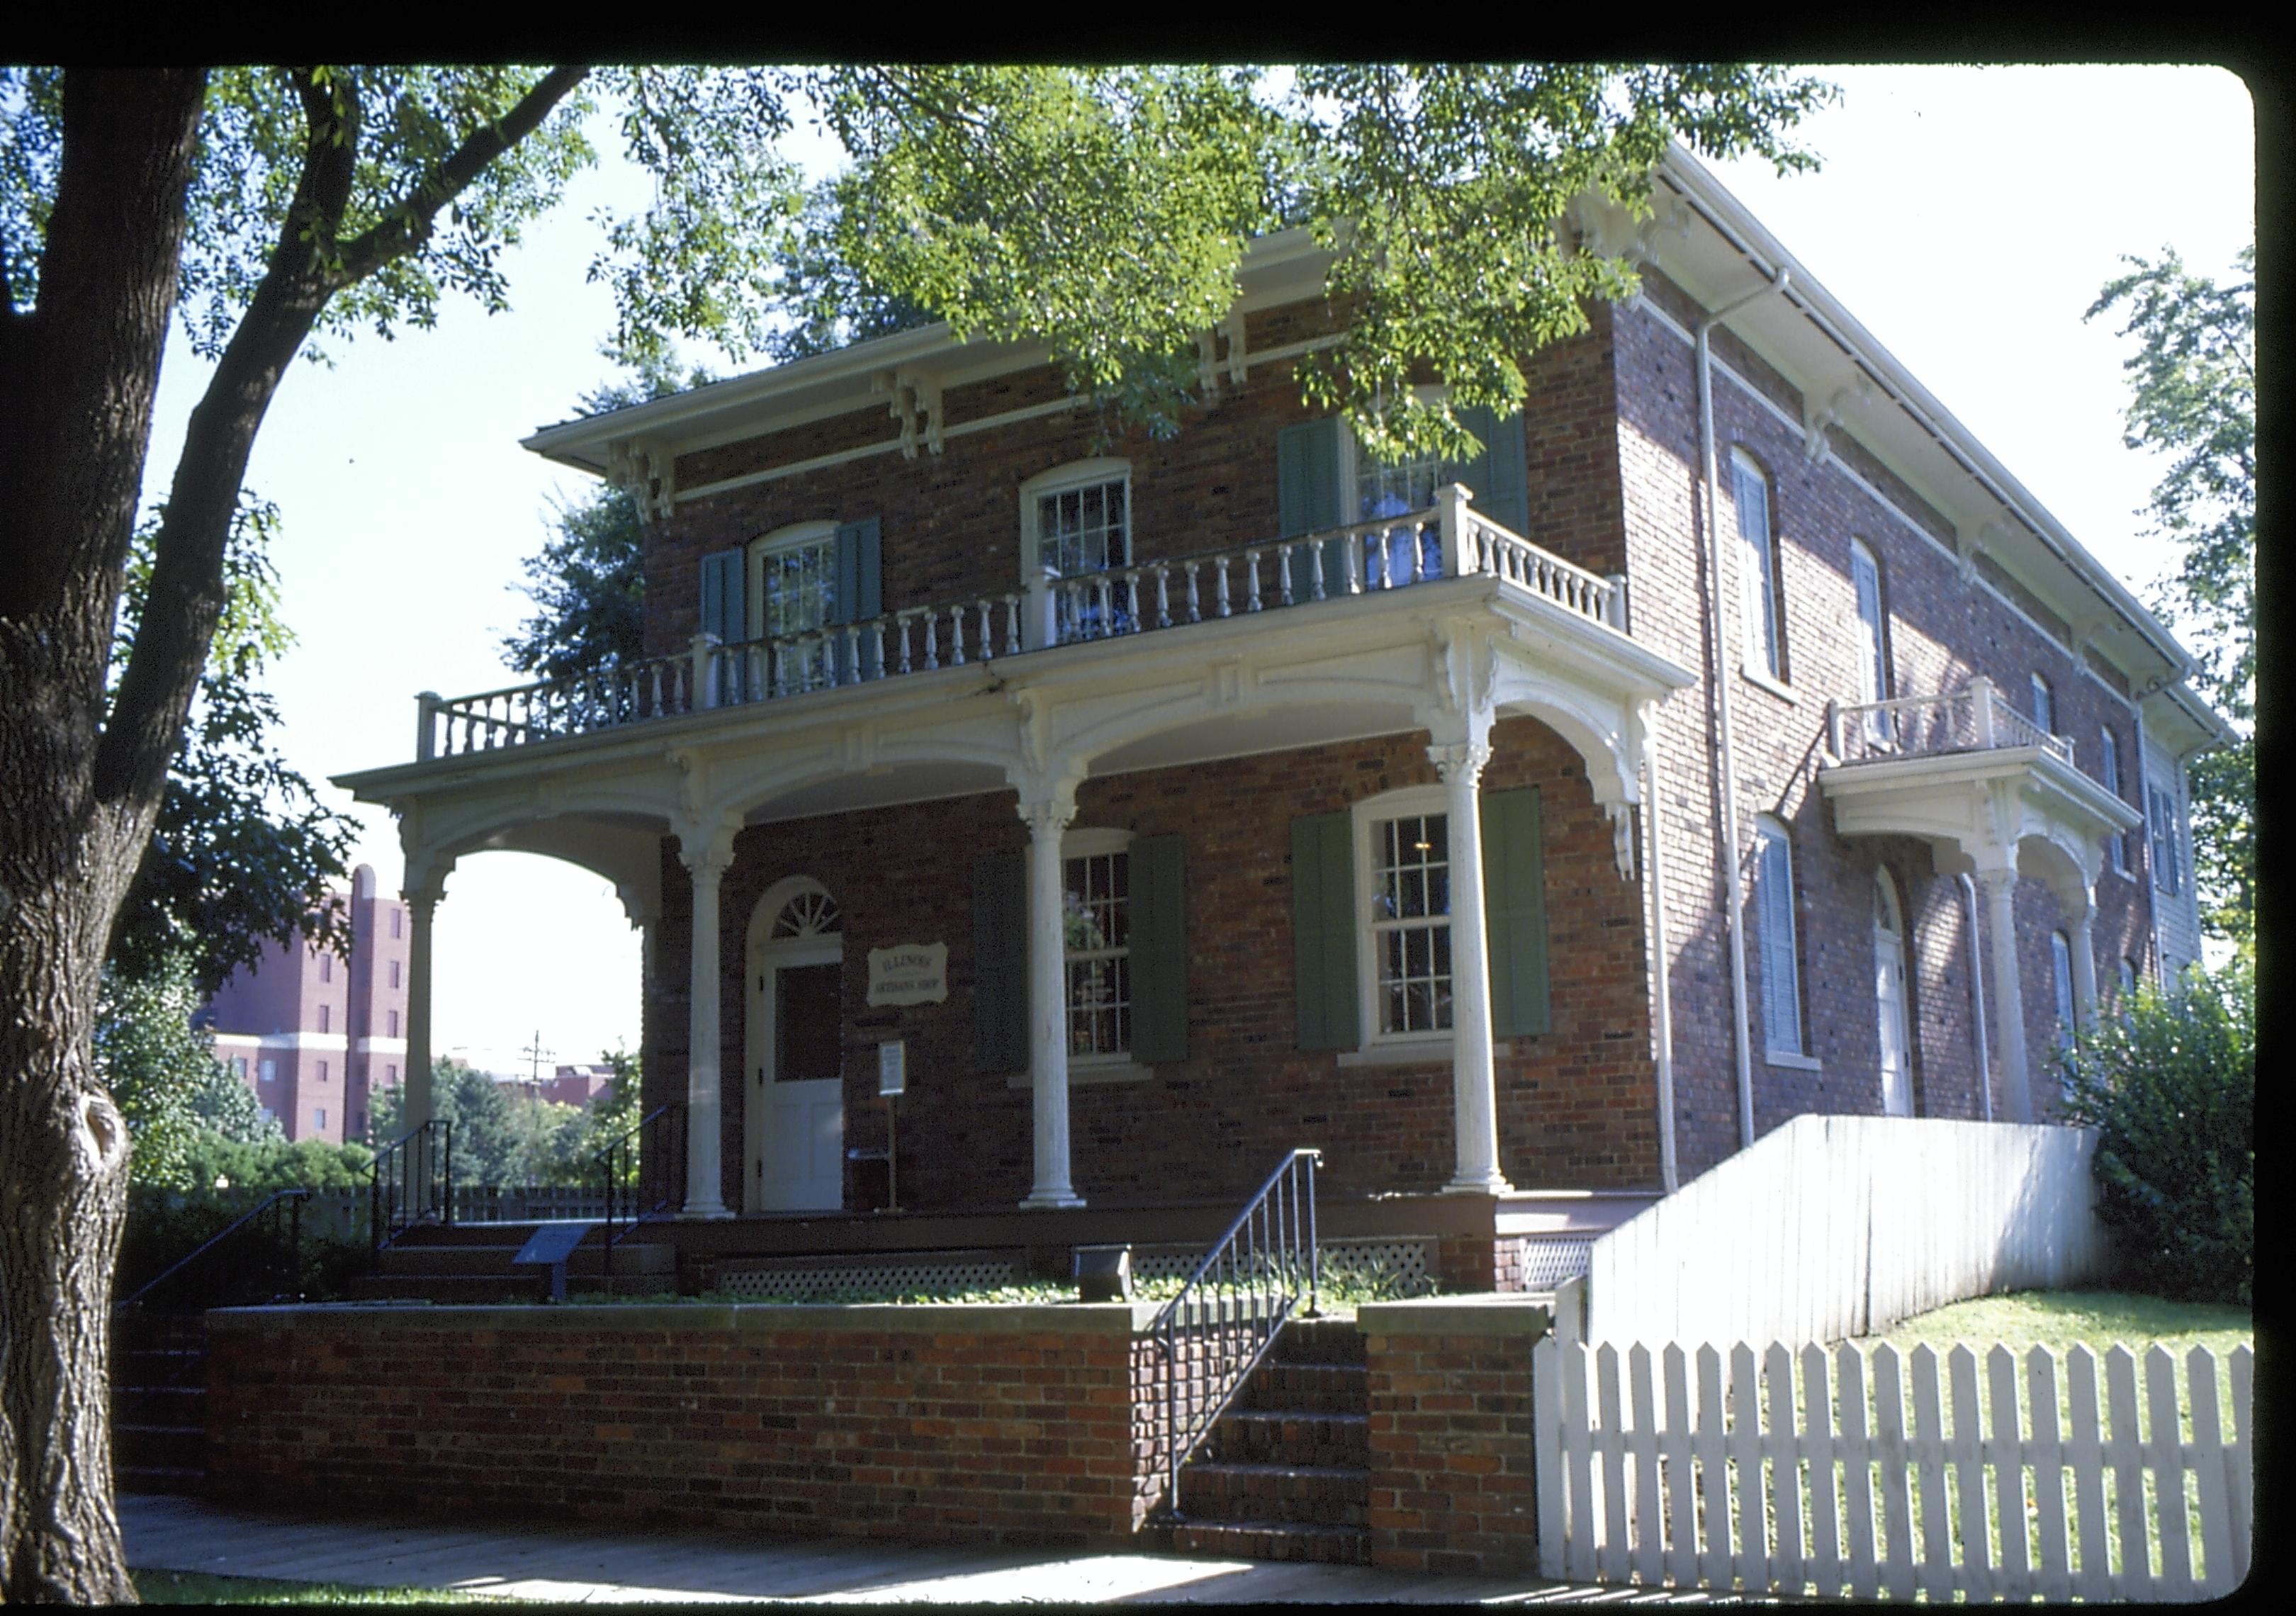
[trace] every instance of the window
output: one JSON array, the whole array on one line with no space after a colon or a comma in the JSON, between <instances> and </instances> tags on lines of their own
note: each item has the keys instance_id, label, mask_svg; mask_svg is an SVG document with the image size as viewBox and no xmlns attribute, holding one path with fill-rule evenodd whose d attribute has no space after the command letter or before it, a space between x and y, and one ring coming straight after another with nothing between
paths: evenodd
<instances>
[{"instance_id":1,"label":"window","mask_svg":"<svg viewBox=\"0 0 2296 1616\"><path fill-rule=\"evenodd\" d=\"M782 529L755 542L750 548L747 619L753 637L769 640L815 633L841 620L838 609L838 546L836 524L829 521L816 521ZM771 669L759 671L772 681L773 693L791 695L830 684L836 651L825 637L820 643L776 654Z\"/></svg>"},{"instance_id":2,"label":"window","mask_svg":"<svg viewBox=\"0 0 2296 1616\"><path fill-rule=\"evenodd\" d=\"M1453 988L1450 938L1449 828L1440 793L1430 793L1432 801L1397 805L1411 810L1370 821L1368 900L1373 980L1373 1035L1377 1038L1449 1031L1453 1024Z\"/></svg>"},{"instance_id":3,"label":"window","mask_svg":"<svg viewBox=\"0 0 2296 1616\"><path fill-rule=\"evenodd\" d=\"M2052 962L2058 1041L2061 1046L2070 1039L2075 1022L2074 997L2070 943L2066 934L2062 931L2053 932L2051 937Z\"/></svg>"},{"instance_id":4,"label":"window","mask_svg":"<svg viewBox=\"0 0 2296 1616\"><path fill-rule=\"evenodd\" d=\"M1085 578L1129 567L1132 562L1128 461L1103 458L1058 469L1029 480L1023 488L1023 583L1032 583L1047 572L1062 579ZM1101 637L1129 628L1132 606L1127 584L1111 578L1097 587L1056 591L1054 625L1060 642Z\"/></svg>"},{"instance_id":5,"label":"window","mask_svg":"<svg viewBox=\"0 0 2296 1616\"><path fill-rule=\"evenodd\" d=\"M2120 962L2120 987L2124 998L2134 997L2141 978L2141 970L2134 957L2124 956Z\"/></svg>"},{"instance_id":6,"label":"window","mask_svg":"<svg viewBox=\"0 0 2296 1616\"><path fill-rule=\"evenodd\" d=\"M401 988L401 962L394 958L388 964L388 984L390 988L396 989Z\"/></svg>"},{"instance_id":7,"label":"window","mask_svg":"<svg viewBox=\"0 0 2296 1616\"><path fill-rule=\"evenodd\" d=\"M351 1128L354 1135L364 1136L367 1127L366 1113L363 1111L354 1111L351 1114Z\"/></svg>"},{"instance_id":8,"label":"window","mask_svg":"<svg viewBox=\"0 0 2296 1616\"><path fill-rule=\"evenodd\" d=\"M1779 563L1773 530L1769 483L1759 465L1742 451L1734 451L1732 463L1736 518L1742 542L1740 563L1743 609L1744 655L1755 671L1780 683L1786 678Z\"/></svg>"},{"instance_id":9,"label":"window","mask_svg":"<svg viewBox=\"0 0 2296 1616\"><path fill-rule=\"evenodd\" d=\"M234 1057L232 1063L234 1075L243 1082L247 1078L249 1073L249 1062L245 1056Z\"/></svg>"},{"instance_id":10,"label":"window","mask_svg":"<svg viewBox=\"0 0 2296 1616\"><path fill-rule=\"evenodd\" d=\"M315 1130L323 1131L327 1128L327 1111L324 1108L316 1108L313 1113L313 1127Z\"/></svg>"},{"instance_id":11,"label":"window","mask_svg":"<svg viewBox=\"0 0 2296 1616\"><path fill-rule=\"evenodd\" d=\"M1132 1045L1130 834L1124 832L1083 832L1063 837L1063 915L1069 1054L1073 1058L1128 1057Z\"/></svg>"},{"instance_id":12,"label":"window","mask_svg":"<svg viewBox=\"0 0 2296 1616\"><path fill-rule=\"evenodd\" d=\"M2048 681L2036 672L2030 677L2033 720L2046 734L2056 734L2055 710L2053 690Z\"/></svg>"},{"instance_id":13,"label":"window","mask_svg":"<svg viewBox=\"0 0 2296 1616\"><path fill-rule=\"evenodd\" d=\"M2155 784L2148 786L2148 813L2153 880L2157 889L2172 896L2180 895L2183 890L2183 867L2175 801L2171 795Z\"/></svg>"},{"instance_id":14,"label":"window","mask_svg":"<svg viewBox=\"0 0 2296 1616\"><path fill-rule=\"evenodd\" d=\"M318 957L318 970L319 979L322 983L332 983L333 957L331 954L321 952Z\"/></svg>"},{"instance_id":15,"label":"window","mask_svg":"<svg viewBox=\"0 0 2296 1616\"><path fill-rule=\"evenodd\" d=\"M272 1059L264 1059L260 1061L259 1070L260 1081L266 1084L275 1081L277 1074L276 1061Z\"/></svg>"},{"instance_id":16,"label":"window","mask_svg":"<svg viewBox=\"0 0 2296 1616\"><path fill-rule=\"evenodd\" d=\"M400 1013L397 1009L387 1011L387 1037L397 1038L400 1036Z\"/></svg>"},{"instance_id":17,"label":"window","mask_svg":"<svg viewBox=\"0 0 2296 1616\"><path fill-rule=\"evenodd\" d=\"M2108 725L2101 728L2100 764L2102 783L2119 799L2123 795L2116 734ZM2126 876L2129 874L2126 833L2116 832L2107 834L2106 848L2110 866L2115 873Z\"/></svg>"},{"instance_id":18,"label":"window","mask_svg":"<svg viewBox=\"0 0 2296 1616\"><path fill-rule=\"evenodd\" d=\"M385 1068L385 1085L395 1085L398 1079L398 1067L395 1064L387 1064Z\"/></svg>"},{"instance_id":19,"label":"window","mask_svg":"<svg viewBox=\"0 0 2296 1616\"><path fill-rule=\"evenodd\" d=\"M317 1031L327 1034L331 1029L331 1006L325 1004L321 1004L316 1007L317 1020Z\"/></svg>"},{"instance_id":20,"label":"window","mask_svg":"<svg viewBox=\"0 0 2296 1616\"><path fill-rule=\"evenodd\" d=\"M1859 701L1874 703L1890 699L1891 688L1880 563L1872 551L1861 541L1851 541L1851 571L1859 627Z\"/></svg>"},{"instance_id":21,"label":"window","mask_svg":"<svg viewBox=\"0 0 2296 1616\"><path fill-rule=\"evenodd\" d=\"M316 1062L316 1081L322 1085L330 1080L330 1065L327 1061L322 1060Z\"/></svg>"},{"instance_id":22,"label":"window","mask_svg":"<svg viewBox=\"0 0 2296 1616\"><path fill-rule=\"evenodd\" d=\"M1789 834L1782 823L1765 817L1758 822L1756 833L1756 904L1762 980L1761 995L1766 1050L1770 1054L1801 1057L1805 1052L1799 989L1792 852Z\"/></svg>"},{"instance_id":23,"label":"window","mask_svg":"<svg viewBox=\"0 0 2296 1616\"><path fill-rule=\"evenodd\" d=\"M392 939L401 939L404 911L395 906L390 912L390 935Z\"/></svg>"}]
</instances>

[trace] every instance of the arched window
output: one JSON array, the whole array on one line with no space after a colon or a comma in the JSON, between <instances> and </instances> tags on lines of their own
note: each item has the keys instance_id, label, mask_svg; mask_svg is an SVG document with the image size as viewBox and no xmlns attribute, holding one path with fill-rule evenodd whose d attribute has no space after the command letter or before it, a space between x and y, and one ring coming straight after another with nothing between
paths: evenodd
<instances>
[{"instance_id":1,"label":"arched window","mask_svg":"<svg viewBox=\"0 0 2296 1616\"><path fill-rule=\"evenodd\" d=\"M1761 999L1766 1051L1770 1054L1800 1056L1806 1054L1799 985L1792 848L1789 833L1782 823L1766 816L1757 821L1756 904L1761 976Z\"/></svg>"},{"instance_id":2,"label":"arched window","mask_svg":"<svg viewBox=\"0 0 2296 1616\"><path fill-rule=\"evenodd\" d=\"M772 940L778 941L837 934L841 931L841 917L836 904L824 889L808 881L785 902L775 916L769 935Z\"/></svg>"}]
</instances>

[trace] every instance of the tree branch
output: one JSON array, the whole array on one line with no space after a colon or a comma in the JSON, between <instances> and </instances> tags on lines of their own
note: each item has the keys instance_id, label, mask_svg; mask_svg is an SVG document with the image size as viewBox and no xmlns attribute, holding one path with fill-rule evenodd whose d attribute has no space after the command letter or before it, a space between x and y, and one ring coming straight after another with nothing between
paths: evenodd
<instances>
[{"instance_id":1,"label":"tree branch","mask_svg":"<svg viewBox=\"0 0 2296 1616\"><path fill-rule=\"evenodd\" d=\"M556 104L586 78L588 68L563 66L551 70L502 119L474 130L455 152L423 176L401 200L387 209L381 221L345 247L333 284L338 287L353 284L394 259L419 248L430 236L439 209L472 182L492 161L537 128Z\"/></svg>"}]
</instances>

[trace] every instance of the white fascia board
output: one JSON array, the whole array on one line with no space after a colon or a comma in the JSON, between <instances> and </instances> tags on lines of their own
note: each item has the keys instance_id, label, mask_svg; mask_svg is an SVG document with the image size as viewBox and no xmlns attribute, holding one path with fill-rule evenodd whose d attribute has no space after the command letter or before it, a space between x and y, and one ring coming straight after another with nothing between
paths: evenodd
<instances>
[{"instance_id":1,"label":"white fascia board","mask_svg":"<svg viewBox=\"0 0 2296 1616\"><path fill-rule=\"evenodd\" d=\"M2190 672L2194 660L2170 633L1914 375L1840 302L1695 156L1677 144L1661 164L1661 176L1670 178L1712 229L1764 275L1773 278L1782 266L1792 273L1785 298L1836 344L1846 349L1979 484L2030 526L2060 562L2117 613L2180 678ZM2070 622L2089 615L2079 609L2064 614Z\"/></svg>"},{"instance_id":2,"label":"white fascia board","mask_svg":"<svg viewBox=\"0 0 2296 1616\"><path fill-rule=\"evenodd\" d=\"M614 411L545 426L521 440L521 447L561 463L603 474L609 443L655 436L681 454L867 406L871 379L887 369L931 360L967 347L975 351L958 374L941 373L944 386L1044 364L1047 351L1041 343L990 340L960 343L946 324L935 324L762 369ZM1308 227L1297 227L1249 243L1238 273L1243 284L1239 298L1243 308L1260 308L1271 294L1290 301L1312 293L1313 286L1295 292L1289 283L1324 252ZM802 392L816 396L801 404L793 397ZM791 406L775 409L775 399L790 399Z\"/></svg>"}]
</instances>

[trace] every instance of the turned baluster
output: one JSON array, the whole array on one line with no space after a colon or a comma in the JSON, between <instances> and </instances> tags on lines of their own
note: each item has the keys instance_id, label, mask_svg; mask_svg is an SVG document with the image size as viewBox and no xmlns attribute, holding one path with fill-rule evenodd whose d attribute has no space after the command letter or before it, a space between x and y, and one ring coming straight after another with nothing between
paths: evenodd
<instances>
[{"instance_id":1,"label":"turned baluster","mask_svg":"<svg viewBox=\"0 0 2296 1616\"><path fill-rule=\"evenodd\" d=\"M961 608L952 608L950 619L951 666L963 666L965 660L964 639L964 615Z\"/></svg>"},{"instance_id":2,"label":"turned baluster","mask_svg":"<svg viewBox=\"0 0 2296 1616\"><path fill-rule=\"evenodd\" d=\"M1230 596L1229 558L1225 555L1216 558L1217 574L1217 615L1223 619L1232 615Z\"/></svg>"},{"instance_id":3,"label":"turned baluster","mask_svg":"<svg viewBox=\"0 0 2296 1616\"><path fill-rule=\"evenodd\" d=\"M923 632L923 666L926 670L934 670L939 667L937 637L937 615L928 610L922 614Z\"/></svg>"},{"instance_id":4,"label":"turned baluster","mask_svg":"<svg viewBox=\"0 0 2296 1616\"><path fill-rule=\"evenodd\" d=\"M1260 553L1255 549L1246 551L1243 560L1247 571L1247 612L1257 612L1262 610L1259 566Z\"/></svg>"},{"instance_id":5,"label":"turned baluster","mask_svg":"<svg viewBox=\"0 0 2296 1616\"><path fill-rule=\"evenodd\" d=\"M984 660L989 660L995 655L992 617L993 603L988 597L983 597L978 602L979 618L978 643L980 659Z\"/></svg>"}]
</instances>

